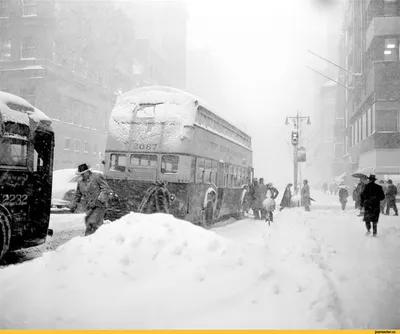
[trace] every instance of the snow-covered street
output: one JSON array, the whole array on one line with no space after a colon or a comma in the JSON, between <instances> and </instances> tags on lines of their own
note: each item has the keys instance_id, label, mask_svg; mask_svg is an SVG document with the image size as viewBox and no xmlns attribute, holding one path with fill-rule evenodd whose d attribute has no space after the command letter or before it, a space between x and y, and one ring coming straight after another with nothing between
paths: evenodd
<instances>
[{"instance_id":1,"label":"snow-covered street","mask_svg":"<svg viewBox=\"0 0 400 334\"><path fill-rule=\"evenodd\" d=\"M277 214L271 227L262 221L247 219L206 231L191 224L163 214L146 215L130 214L115 222L102 226L92 237L78 237L34 260L0 269L0 327L5 328L216 328L277 328L281 329L344 328L400 328L400 221L398 217L381 217L378 229L378 237L365 236L365 226L350 202L346 212L341 211L336 197L316 192L311 212L305 212L303 208L285 210ZM82 229L82 215L52 215L52 228L64 231Z\"/></svg>"}]
</instances>

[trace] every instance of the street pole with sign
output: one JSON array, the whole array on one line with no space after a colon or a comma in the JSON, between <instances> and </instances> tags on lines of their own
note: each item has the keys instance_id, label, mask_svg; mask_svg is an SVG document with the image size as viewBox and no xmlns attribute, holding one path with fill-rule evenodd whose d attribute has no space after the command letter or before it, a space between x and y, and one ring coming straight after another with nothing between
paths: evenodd
<instances>
[{"instance_id":1,"label":"street pole with sign","mask_svg":"<svg viewBox=\"0 0 400 334\"><path fill-rule=\"evenodd\" d=\"M307 120L307 124L310 125L311 124L309 116L303 116L305 117L300 116L298 111L297 110L297 114L295 117L291 117L287 116L285 124L287 125L289 124L289 120L291 120L294 126L294 131L292 131L291 136L291 141L293 148L293 153L294 175L294 188L296 195L298 192L298 164L299 160L298 158L299 150L298 146L299 142L299 129L300 123L306 120ZM301 149L304 150L303 146Z\"/></svg>"}]
</instances>

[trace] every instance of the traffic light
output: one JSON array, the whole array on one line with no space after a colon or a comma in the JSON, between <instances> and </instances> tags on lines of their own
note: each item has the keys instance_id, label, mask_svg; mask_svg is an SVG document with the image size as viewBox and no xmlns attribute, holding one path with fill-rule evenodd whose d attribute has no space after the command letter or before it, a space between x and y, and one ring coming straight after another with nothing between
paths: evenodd
<instances>
[{"instance_id":1,"label":"traffic light","mask_svg":"<svg viewBox=\"0 0 400 334\"><path fill-rule=\"evenodd\" d=\"M292 145L298 145L298 132L296 131L292 131L291 142L292 140Z\"/></svg>"}]
</instances>

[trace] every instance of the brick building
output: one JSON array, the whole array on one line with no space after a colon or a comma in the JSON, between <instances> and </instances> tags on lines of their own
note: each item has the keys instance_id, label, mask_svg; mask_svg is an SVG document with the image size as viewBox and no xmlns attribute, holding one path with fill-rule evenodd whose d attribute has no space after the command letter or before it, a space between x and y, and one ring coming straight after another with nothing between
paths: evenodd
<instances>
[{"instance_id":1,"label":"brick building","mask_svg":"<svg viewBox=\"0 0 400 334\"><path fill-rule=\"evenodd\" d=\"M344 164L350 174L357 171L368 174L387 175L400 174L400 67L399 50L400 28L400 2L395 0L345 0L343 7L343 33L341 43L341 62L353 75L341 70L340 77L341 83L349 87L349 90L344 89L344 93L338 95L338 106L343 114L345 131L343 136L344 148Z\"/></svg>"},{"instance_id":2,"label":"brick building","mask_svg":"<svg viewBox=\"0 0 400 334\"><path fill-rule=\"evenodd\" d=\"M21 96L42 110L52 118L56 136L55 160L54 169L67 168L75 168L79 163L87 162L97 169L102 169L101 161L104 150L109 116L117 94L140 85L142 78L139 72L135 71L135 58L136 45L132 21L122 11L106 1L97 2L63 1L59 0L45 1L24 1L0 0L0 89Z\"/></svg>"},{"instance_id":3,"label":"brick building","mask_svg":"<svg viewBox=\"0 0 400 334\"><path fill-rule=\"evenodd\" d=\"M20 1L0 0L0 90L11 92L24 98L41 109L52 118L56 136L55 161L55 169L74 168L81 162L87 162L97 169L102 169L101 161L104 150L109 116L117 95L135 87L154 84L169 85L179 88L185 89L186 53L186 29L187 15L184 6L178 1L158 3L141 1L121 2L96 1L28 0Z\"/></svg>"}]
</instances>

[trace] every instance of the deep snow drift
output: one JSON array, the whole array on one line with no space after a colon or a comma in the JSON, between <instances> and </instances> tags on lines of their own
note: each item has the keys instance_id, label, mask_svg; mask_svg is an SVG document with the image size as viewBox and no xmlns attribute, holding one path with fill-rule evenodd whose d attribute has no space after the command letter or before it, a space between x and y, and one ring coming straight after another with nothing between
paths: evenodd
<instances>
[{"instance_id":1,"label":"deep snow drift","mask_svg":"<svg viewBox=\"0 0 400 334\"><path fill-rule=\"evenodd\" d=\"M103 226L91 237L77 237L56 250L30 262L8 267L0 270L0 328L96 328L100 329L199 328L398 328L400 316L400 261L400 226L398 217L381 217L378 238L366 237L363 224L350 203L347 212L340 211L337 197L313 193L316 200L310 213L298 208L277 213L273 224L269 227L265 222L247 219L228 225L206 230L164 214L145 215L132 213L115 222ZM52 226L66 226L66 215L52 215Z\"/></svg>"}]
</instances>

